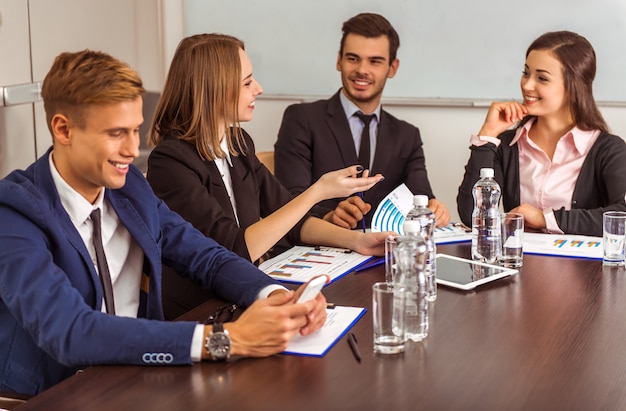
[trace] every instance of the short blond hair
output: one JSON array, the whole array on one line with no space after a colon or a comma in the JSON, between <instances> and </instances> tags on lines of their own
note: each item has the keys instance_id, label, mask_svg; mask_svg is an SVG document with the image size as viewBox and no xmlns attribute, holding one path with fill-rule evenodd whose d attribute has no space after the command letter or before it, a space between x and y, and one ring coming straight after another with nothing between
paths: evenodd
<instances>
[{"instance_id":1,"label":"short blond hair","mask_svg":"<svg viewBox=\"0 0 626 411\"><path fill-rule=\"evenodd\" d=\"M137 72L127 64L105 53L97 51L85 50L78 52L65 52L56 57L51 68L43 81L42 93L48 126L51 132L51 121L55 114L64 114L80 127L84 127L84 109L90 105L105 104L134 100L145 93L142 81Z\"/></svg>"}]
</instances>

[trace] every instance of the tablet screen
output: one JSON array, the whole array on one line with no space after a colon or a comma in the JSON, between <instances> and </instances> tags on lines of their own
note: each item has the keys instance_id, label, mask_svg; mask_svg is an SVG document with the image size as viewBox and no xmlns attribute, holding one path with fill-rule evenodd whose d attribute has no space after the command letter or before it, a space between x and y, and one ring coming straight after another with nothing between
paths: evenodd
<instances>
[{"instance_id":1,"label":"tablet screen","mask_svg":"<svg viewBox=\"0 0 626 411\"><path fill-rule=\"evenodd\" d=\"M517 273L517 270L493 265L486 264L471 260L444 254L437 254L436 277L438 283L444 285L467 290L488 282Z\"/></svg>"}]
</instances>

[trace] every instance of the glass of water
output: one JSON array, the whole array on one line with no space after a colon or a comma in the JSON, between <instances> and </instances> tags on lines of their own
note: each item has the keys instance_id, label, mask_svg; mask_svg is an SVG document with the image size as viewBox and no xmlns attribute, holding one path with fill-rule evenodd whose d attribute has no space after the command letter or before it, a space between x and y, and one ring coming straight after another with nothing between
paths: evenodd
<instances>
[{"instance_id":1,"label":"glass of water","mask_svg":"<svg viewBox=\"0 0 626 411\"><path fill-rule=\"evenodd\" d=\"M624 265L625 258L624 255L624 246L626 231L626 212L620 211L608 211L603 214L603 265L613 266Z\"/></svg>"}]
</instances>

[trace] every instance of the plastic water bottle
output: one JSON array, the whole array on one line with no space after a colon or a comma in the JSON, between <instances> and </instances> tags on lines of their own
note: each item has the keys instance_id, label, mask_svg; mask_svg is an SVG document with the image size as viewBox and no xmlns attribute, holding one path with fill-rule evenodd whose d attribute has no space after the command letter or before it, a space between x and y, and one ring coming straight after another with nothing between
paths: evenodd
<instances>
[{"instance_id":1,"label":"plastic water bottle","mask_svg":"<svg viewBox=\"0 0 626 411\"><path fill-rule=\"evenodd\" d=\"M494 178L494 170L491 168L482 168L480 172L480 178L473 187L474 208L472 216L472 259L491 264L497 263L502 250L501 235L501 226L499 204L501 193L500 187Z\"/></svg>"},{"instance_id":2,"label":"plastic water bottle","mask_svg":"<svg viewBox=\"0 0 626 411\"><path fill-rule=\"evenodd\" d=\"M404 323L405 339L417 342L427 337L429 328L428 305L426 298L426 271L425 264L427 253L427 246L418 233L419 227L417 221L407 221L404 227L405 235L400 237L394 251L394 257L397 269L394 286L403 287L406 294Z\"/></svg>"},{"instance_id":3,"label":"plastic water bottle","mask_svg":"<svg viewBox=\"0 0 626 411\"><path fill-rule=\"evenodd\" d=\"M436 245L434 239L434 231L436 224L435 214L428 208L428 197L425 195L415 195L413 201L414 206L407 215L405 221L417 221L420 227L419 234L426 244L427 250L426 263L427 301L435 301L437 297L436 270ZM404 230L406 234L408 232Z\"/></svg>"}]
</instances>

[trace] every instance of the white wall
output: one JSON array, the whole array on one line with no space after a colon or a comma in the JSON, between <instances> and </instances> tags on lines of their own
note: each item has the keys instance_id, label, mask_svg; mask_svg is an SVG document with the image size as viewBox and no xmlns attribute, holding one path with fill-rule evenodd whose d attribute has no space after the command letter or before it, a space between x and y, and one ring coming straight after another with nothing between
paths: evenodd
<instances>
[{"instance_id":1,"label":"white wall","mask_svg":"<svg viewBox=\"0 0 626 411\"><path fill-rule=\"evenodd\" d=\"M477 133L487 111L487 107L454 106L437 106L398 100L383 101L385 109L394 115L419 127L423 140L429 179L436 196L447 205L453 219L458 222L458 214L456 208L456 195L469 154L469 138L471 133ZM271 151L275 142L284 109L290 104L310 100L310 97L297 98L293 97L260 96L257 100L254 120L242 125L253 137L257 151ZM613 133L626 138L626 106L614 105L605 105L600 108Z\"/></svg>"},{"instance_id":2,"label":"white wall","mask_svg":"<svg viewBox=\"0 0 626 411\"><path fill-rule=\"evenodd\" d=\"M32 82L41 80L55 55L62 50L74 50L86 47L104 49L117 57L125 59L139 71L149 90L160 91L172 55L184 32L183 2L179 0L119 0L106 2L106 7L98 0L56 0L52 8L46 0L31 0L31 11L36 27L32 27L35 52ZM469 152L468 147L469 134L478 130L486 112L486 107L457 106L449 105L439 106L427 101L388 99L383 101L387 110L398 117L414 124L420 128L424 142L430 181L438 198L446 203L454 219L458 219L456 211L456 193ZM313 97L280 97L267 95L259 98L256 106L254 121L243 125L254 138L258 151L272 150L285 106L297 102L311 100ZM5 56L24 49L8 32L13 22L13 11L23 13L23 6L8 0L0 0L0 10L3 14L3 26L0 32L0 48ZM614 133L626 138L626 105L602 105L601 109ZM38 152L46 148L51 140L44 125L37 125ZM18 68L14 65L2 65L0 85L28 81L9 77L5 69ZM82 21L79 36L68 26L59 27L57 21ZM0 137L26 139L25 131L6 133L0 128ZM24 142L19 142L23 150L33 151L32 144ZM132 15L122 20L126 23L121 27L116 14ZM28 68L20 68L29 78ZM35 108L41 118L39 102ZM9 116L9 109L4 112L15 121L15 116ZM109 32L118 32L113 38ZM337 89L340 77L337 73ZM0 143L0 155L3 147ZM0 126L3 122L0 115Z\"/></svg>"}]
</instances>

